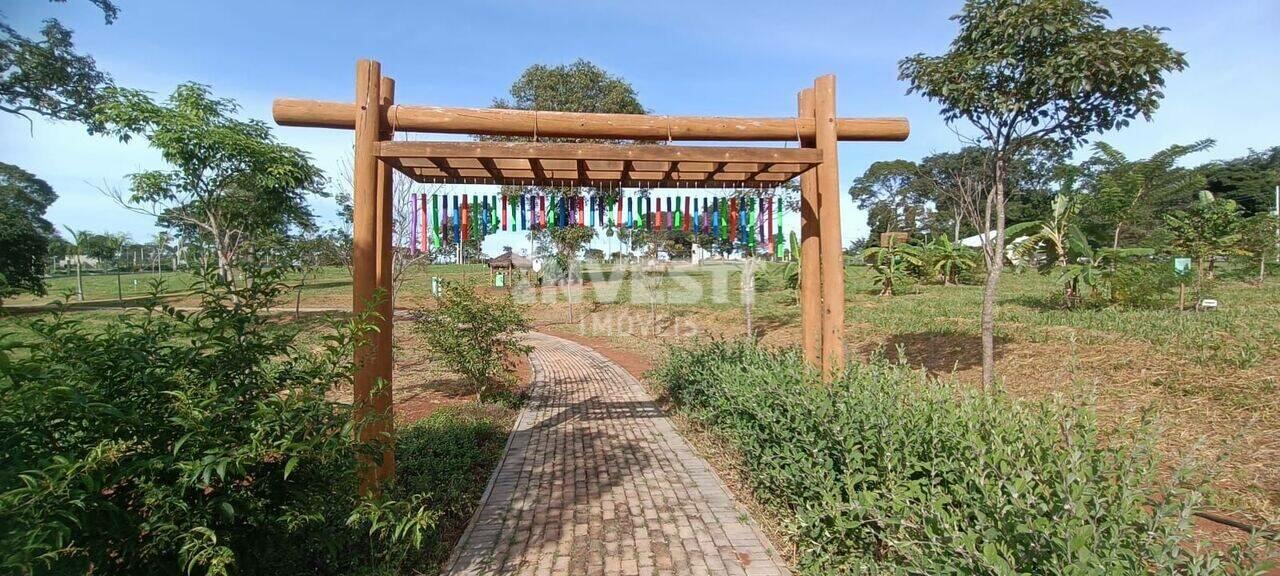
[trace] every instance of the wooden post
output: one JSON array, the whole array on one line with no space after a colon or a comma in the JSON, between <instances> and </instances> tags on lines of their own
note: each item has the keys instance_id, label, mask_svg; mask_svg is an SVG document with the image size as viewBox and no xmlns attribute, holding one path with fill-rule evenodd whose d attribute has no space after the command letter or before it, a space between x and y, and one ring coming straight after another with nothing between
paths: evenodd
<instances>
[{"instance_id":1,"label":"wooden post","mask_svg":"<svg viewBox=\"0 0 1280 576\"><path fill-rule=\"evenodd\" d=\"M393 185L394 169L385 162L379 161L377 165L378 191L376 208L377 236L377 257L375 263L378 290L381 297L378 302L379 330L375 336L376 361L378 382L373 391L371 400L376 420L374 426L375 436L380 437L386 442L381 461L376 470L375 479L380 484L390 479L394 473L395 463L393 446L394 432L393 407L393 364L394 297L393 293L394 261L393 229L396 198ZM388 77L381 77L379 88L379 110L384 111L394 104L395 81ZM384 123L380 128L379 140L388 141L394 137L394 130ZM380 112L380 118L386 116Z\"/></svg>"},{"instance_id":2,"label":"wooden post","mask_svg":"<svg viewBox=\"0 0 1280 576\"><path fill-rule=\"evenodd\" d=\"M824 374L829 378L844 368L843 328L844 322L844 261L842 249L839 182L838 177L838 142L836 130L835 81L834 75L824 75L814 81L814 104L816 124L815 146L823 152L823 162L817 168L818 205L821 231L820 240L823 312L822 317L823 332L822 349Z\"/></svg>"},{"instance_id":3,"label":"wooden post","mask_svg":"<svg viewBox=\"0 0 1280 576\"><path fill-rule=\"evenodd\" d=\"M378 310L373 305L378 284L377 267L378 232L377 217L379 184L377 159L375 151L380 133L379 93L380 89L380 65L377 61L361 60L357 63L355 143L353 168L353 313L358 316ZM372 410L371 394L378 378L376 335L370 334L357 343L354 360L356 365L353 386L354 416L358 424L368 421ZM358 463L361 479L360 488L361 494L377 489L377 464L362 456ZM359 426L358 441L366 442L374 438L377 431L374 426ZM379 329L384 328L382 320L374 320Z\"/></svg>"},{"instance_id":4,"label":"wooden post","mask_svg":"<svg viewBox=\"0 0 1280 576\"><path fill-rule=\"evenodd\" d=\"M820 225L818 211L818 191L815 170L811 169L801 174L800 231L801 239L800 256L800 285L801 327L804 358L816 368L822 366L822 319L820 253ZM813 89L803 89L798 96L799 118L812 118L814 114ZM801 147L813 147L815 142L811 139L801 139Z\"/></svg>"}]
</instances>

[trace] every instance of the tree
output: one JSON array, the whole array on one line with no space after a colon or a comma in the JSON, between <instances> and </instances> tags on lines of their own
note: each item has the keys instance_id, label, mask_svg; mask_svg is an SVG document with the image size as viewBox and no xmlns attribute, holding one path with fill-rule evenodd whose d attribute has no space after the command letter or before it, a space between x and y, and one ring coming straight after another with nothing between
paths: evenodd
<instances>
[{"instance_id":1,"label":"tree","mask_svg":"<svg viewBox=\"0 0 1280 576\"><path fill-rule=\"evenodd\" d=\"M84 291L82 277L82 263L84 256L85 241L91 233L83 230L78 231L69 227L65 227L68 233L71 237L70 245L74 248L76 283L77 289L76 294L79 301L84 302Z\"/></svg>"},{"instance_id":2,"label":"tree","mask_svg":"<svg viewBox=\"0 0 1280 576\"><path fill-rule=\"evenodd\" d=\"M1187 145L1172 145L1143 160L1128 160L1123 153L1103 141L1094 144L1094 155L1086 164L1093 173L1093 193L1088 203L1090 220L1110 224L1112 228L1112 249L1119 248L1123 225L1137 222L1148 223L1147 230L1154 227L1159 209L1166 208L1178 197L1189 197L1204 187L1204 177L1194 170L1179 168L1176 164L1186 156L1212 147L1215 143L1210 138Z\"/></svg>"},{"instance_id":3,"label":"tree","mask_svg":"<svg viewBox=\"0 0 1280 576\"><path fill-rule=\"evenodd\" d=\"M1184 210L1179 210L1165 216L1164 220L1172 238L1171 247L1192 258L1196 263L1196 288L1198 301L1202 293L1205 278L1214 279L1214 257L1248 253L1239 246L1243 236L1244 220L1236 203L1228 199L1217 199L1209 191L1201 191L1197 201Z\"/></svg>"},{"instance_id":4,"label":"tree","mask_svg":"<svg viewBox=\"0 0 1280 576\"><path fill-rule=\"evenodd\" d=\"M438 254L434 250L420 251L410 246L415 218L413 197L418 194L429 196L442 192L445 188L439 184L424 187L395 170L392 176L392 244L394 248L392 256L393 300L406 278L405 273L419 264L431 262ZM341 181L344 186L335 196L339 206L338 215L344 225L330 230L325 234L331 241L314 244L316 248L330 250L334 259L343 262L349 273L354 273L351 265L352 232L354 213L352 201L354 186L352 161L349 157L341 167Z\"/></svg>"},{"instance_id":5,"label":"tree","mask_svg":"<svg viewBox=\"0 0 1280 576\"><path fill-rule=\"evenodd\" d=\"M580 281L577 256L595 236L595 230L588 226L575 225L559 226L538 230L533 233L535 241L540 245L551 250L556 266L551 272L554 282L564 284L567 290L572 290L572 286ZM569 322L574 322L573 302L574 298L570 292L568 303Z\"/></svg>"},{"instance_id":6,"label":"tree","mask_svg":"<svg viewBox=\"0 0 1280 576\"><path fill-rule=\"evenodd\" d=\"M919 93L942 104L942 116L946 122L967 121L977 133L975 140L988 152L991 188L981 210L984 226L982 247L988 270L982 305L983 385L990 388L995 386L994 337L996 295L1003 266L1006 216L1006 179L1010 158L1027 147L1043 146L1063 150L1073 147L1095 132L1122 128L1139 115L1148 119L1158 106L1166 73L1186 68L1185 57L1159 39L1163 29L1152 27L1108 29L1104 24L1111 14L1093 0L968 0L955 18L961 27L948 52L940 56L915 55L900 61L900 78L909 82L908 93Z\"/></svg>"},{"instance_id":7,"label":"tree","mask_svg":"<svg viewBox=\"0 0 1280 576\"><path fill-rule=\"evenodd\" d=\"M477 400L484 400L494 387L511 382L511 371L506 364L513 355L527 353L530 348L520 343L521 334L531 329L522 311L516 304L510 294L486 295L477 292L474 287L445 281L438 306L434 310L425 312L416 326L434 357L451 370L463 376L467 384L477 393Z\"/></svg>"},{"instance_id":8,"label":"tree","mask_svg":"<svg viewBox=\"0 0 1280 576\"><path fill-rule=\"evenodd\" d=\"M45 181L16 166L0 162L0 299L24 292L41 295L45 293L44 278L50 243L55 236L53 225L44 218L45 211L58 197Z\"/></svg>"},{"instance_id":9,"label":"tree","mask_svg":"<svg viewBox=\"0 0 1280 576\"><path fill-rule=\"evenodd\" d=\"M214 98L206 86L189 82L179 86L164 102L155 102L144 92L117 88L109 90L109 99L97 108L97 118L124 142L138 135L145 137L174 169L145 171L130 175L129 195L117 190L109 192L122 206L157 217L162 225L191 227L207 237L217 256L219 275L230 282L235 264L255 235L295 227L310 228L314 221L307 202L307 193L323 195L323 176L303 151L278 143L265 123L257 120L242 121L234 117L240 107L231 99Z\"/></svg>"},{"instance_id":10,"label":"tree","mask_svg":"<svg viewBox=\"0 0 1280 576\"><path fill-rule=\"evenodd\" d=\"M1277 258L1280 254L1280 218L1272 214L1260 213L1248 218L1244 224L1243 230L1242 245L1257 259L1259 272L1258 279L1259 287L1265 281L1267 260Z\"/></svg>"},{"instance_id":11,"label":"tree","mask_svg":"<svg viewBox=\"0 0 1280 576\"><path fill-rule=\"evenodd\" d=\"M1264 151L1251 151L1246 156L1224 161L1210 163L1196 169L1206 177L1205 188L1218 198L1231 199L1239 205L1247 216L1266 212L1270 209L1274 209L1273 198L1275 187L1280 184L1280 146L1274 146Z\"/></svg>"},{"instance_id":12,"label":"tree","mask_svg":"<svg viewBox=\"0 0 1280 576\"><path fill-rule=\"evenodd\" d=\"M85 123L92 129L99 126L93 114L94 107L101 101L104 89L111 85L111 77L97 69L94 59L76 52L70 30L53 18L44 21L38 39L25 36L5 22L0 21L0 111L16 115L31 121L30 113L58 120L67 120ZM90 0L103 11L106 24L114 23L119 11L110 0Z\"/></svg>"},{"instance_id":13,"label":"tree","mask_svg":"<svg viewBox=\"0 0 1280 576\"><path fill-rule=\"evenodd\" d=\"M915 163L907 160L875 161L849 188L848 193L857 207L867 212L867 219L870 232L869 240L872 245L879 245L879 232L905 231L914 236L928 230L930 212L927 191L921 184L921 168Z\"/></svg>"}]
</instances>

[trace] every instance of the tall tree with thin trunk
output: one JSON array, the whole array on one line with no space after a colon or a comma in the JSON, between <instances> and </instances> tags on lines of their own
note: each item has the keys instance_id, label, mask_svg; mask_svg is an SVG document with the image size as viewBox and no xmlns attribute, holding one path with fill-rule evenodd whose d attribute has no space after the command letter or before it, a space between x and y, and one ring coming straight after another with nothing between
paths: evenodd
<instances>
[{"instance_id":1,"label":"tall tree with thin trunk","mask_svg":"<svg viewBox=\"0 0 1280 576\"><path fill-rule=\"evenodd\" d=\"M218 270L224 281L232 282L234 266L257 235L313 226L313 217L307 201L307 194L323 195L323 174L301 150L278 142L265 122L238 119L239 106L232 100L213 97L206 86L190 83L180 85L165 101L157 102L144 92L117 88L109 90L106 102L97 107L97 118L124 142L135 136L145 137L173 169L131 173L129 191L107 191L114 199L127 208L157 217L161 225L198 231L211 245L217 257Z\"/></svg>"},{"instance_id":2,"label":"tall tree with thin trunk","mask_svg":"<svg viewBox=\"0 0 1280 576\"><path fill-rule=\"evenodd\" d=\"M968 0L955 18L961 29L947 52L939 56L915 55L900 61L900 78L910 83L908 93L919 93L943 106L941 114L948 123L966 121L974 131L970 138L988 152L992 180L982 209L992 227L984 230L982 251L988 267L981 314L983 385L989 389L996 385L994 333L997 288L1004 264L1007 172L1010 158L1024 148L1047 145L1069 150L1093 133L1123 127L1138 116L1149 118L1160 102L1166 74L1186 67L1185 57L1160 40L1161 27L1106 28L1109 12L1093 0Z\"/></svg>"},{"instance_id":3,"label":"tall tree with thin trunk","mask_svg":"<svg viewBox=\"0 0 1280 576\"><path fill-rule=\"evenodd\" d=\"M71 244L74 248L75 256L75 269L77 292L76 290L77 299L82 302L84 301L84 291L82 277L82 265L84 244L90 233L83 230L78 231L69 227L63 226L71 237Z\"/></svg>"},{"instance_id":4,"label":"tall tree with thin trunk","mask_svg":"<svg viewBox=\"0 0 1280 576\"><path fill-rule=\"evenodd\" d=\"M1118 249L1125 225L1144 224L1147 232L1159 223L1158 212L1180 198L1190 198L1204 187L1205 179L1198 171L1177 166L1178 162L1188 155L1209 149L1214 145L1214 140L1206 139L1186 145L1172 145L1143 160L1130 160L1119 150L1104 142L1094 144L1094 154L1085 165L1092 174L1092 194L1087 204L1089 220L1106 223L1112 225L1112 249Z\"/></svg>"}]
</instances>

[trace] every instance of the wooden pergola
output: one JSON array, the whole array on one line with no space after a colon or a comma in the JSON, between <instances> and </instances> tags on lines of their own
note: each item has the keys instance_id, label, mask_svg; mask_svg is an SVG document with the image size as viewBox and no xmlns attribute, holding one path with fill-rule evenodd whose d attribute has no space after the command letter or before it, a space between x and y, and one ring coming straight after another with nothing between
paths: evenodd
<instances>
[{"instance_id":1,"label":"wooden pergola","mask_svg":"<svg viewBox=\"0 0 1280 576\"><path fill-rule=\"evenodd\" d=\"M350 129L355 133L353 260L353 314L374 314L375 334L357 346L354 392L356 419L374 422L361 428L360 440L388 439L381 461L364 461L362 489L373 490L394 473L392 398L392 213L392 169L420 182L577 187L611 187L752 188L780 185L798 176L801 182L801 299L804 358L830 376L843 368L844 270L840 224L838 146L839 141L902 141L910 134L906 118L838 118L835 107L835 77L826 74L798 93L798 116L786 118L740 118L555 112L397 105L394 100L395 81L382 75L379 62L361 59L357 64L354 103L277 98L272 114L279 125ZM533 142L392 141L396 131L533 138ZM799 142L797 147L674 146L677 141ZM568 138L634 142L630 144L539 142L538 138Z\"/></svg>"}]
</instances>

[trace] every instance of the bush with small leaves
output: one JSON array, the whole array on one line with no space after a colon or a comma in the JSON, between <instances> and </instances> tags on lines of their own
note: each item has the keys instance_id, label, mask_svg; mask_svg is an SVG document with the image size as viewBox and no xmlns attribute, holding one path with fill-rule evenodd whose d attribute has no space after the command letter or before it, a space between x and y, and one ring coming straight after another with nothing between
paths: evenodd
<instances>
[{"instance_id":1,"label":"bush with small leaves","mask_svg":"<svg viewBox=\"0 0 1280 576\"><path fill-rule=\"evenodd\" d=\"M102 326L88 325L68 311L29 322L30 336L0 335L0 572L20 574L343 574L362 571L392 572L419 547L437 514L417 496L368 500L357 497L356 450L350 408L325 397L333 387L350 384L352 343L368 326L360 319L328 331L319 347L305 347L264 312L284 288L277 272L246 269L253 281L234 289L211 273L204 279L199 310L188 312L151 303Z\"/></svg>"},{"instance_id":2,"label":"bush with small leaves","mask_svg":"<svg viewBox=\"0 0 1280 576\"><path fill-rule=\"evenodd\" d=\"M768 352L746 343L711 342L675 350L653 374L679 410L727 441L734 449L757 500L785 520L784 528L795 549L799 574L1222 574L1226 565L1245 563L1244 552L1198 554L1190 537L1192 513L1202 501L1198 477L1188 468L1163 481L1149 435L1103 443L1091 409L1061 401L1027 402L952 385L882 360L852 367L827 385L796 351Z\"/></svg>"},{"instance_id":3,"label":"bush with small leaves","mask_svg":"<svg viewBox=\"0 0 1280 576\"><path fill-rule=\"evenodd\" d=\"M434 359L462 377L482 401L511 383L512 371L508 364L514 355L527 353L530 348L520 342L520 334L531 329L527 319L510 294L505 293L499 296L483 294L473 287L445 281L436 309L421 312L415 328L422 335Z\"/></svg>"}]
</instances>

